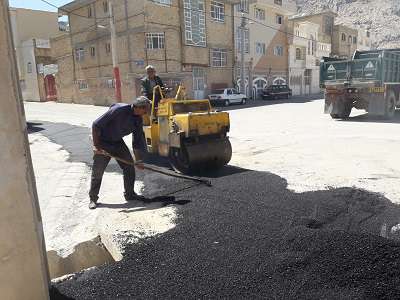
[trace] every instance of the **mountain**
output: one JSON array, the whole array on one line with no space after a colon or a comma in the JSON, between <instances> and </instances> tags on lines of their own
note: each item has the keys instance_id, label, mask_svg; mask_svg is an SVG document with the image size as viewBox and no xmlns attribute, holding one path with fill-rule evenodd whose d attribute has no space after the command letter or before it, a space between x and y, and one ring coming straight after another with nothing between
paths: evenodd
<instances>
[{"instance_id":1,"label":"mountain","mask_svg":"<svg viewBox=\"0 0 400 300\"><path fill-rule=\"evenodd\" d=\"M370 30L376 37L376 47L383 48L387 48L400 47L400 0L296 0L299 9L299 13L304 14L315 13L330 9L338 14L335 24L342 24L357 28L365 28Z\"/></svg>"}]
</instances>

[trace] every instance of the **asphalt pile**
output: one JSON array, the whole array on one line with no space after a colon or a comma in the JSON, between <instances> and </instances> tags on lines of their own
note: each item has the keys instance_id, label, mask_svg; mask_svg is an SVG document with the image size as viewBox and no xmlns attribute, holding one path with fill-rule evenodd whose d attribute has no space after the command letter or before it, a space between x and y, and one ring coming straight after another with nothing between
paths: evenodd
<instances>
[{"instance_id":1,"label":"asphalt pile","mask_svg":"<svg viewBox=\"0 0 400 300\"><path fill-rule=\"evenodd\" d=\"M361 190L346 188L297 194L289 191L285 180L273 174L228 168L227 173L213 179L213 187L198 186L175 193L177 201L187 204L177 206L180 216L174 229L164 234L127 246L126 255L122 261L100 267L86 275L78 274L71 279L54 285L52 299L145 299L151 298L174 299L208 298L297 299L400 299L400 242L381 237L383 228L390 228L400 223L400 208L380 195ZM160 182L166 193L189 184L178 180Z\"/></svg>"}]
</instances>

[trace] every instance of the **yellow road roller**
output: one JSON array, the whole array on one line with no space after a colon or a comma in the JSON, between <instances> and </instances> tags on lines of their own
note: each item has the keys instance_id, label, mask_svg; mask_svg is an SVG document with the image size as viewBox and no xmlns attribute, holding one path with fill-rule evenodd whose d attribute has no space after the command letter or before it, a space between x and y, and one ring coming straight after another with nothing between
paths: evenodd
<instances>
[{"instance_id":1,"label":"yellow road roller","mask_svg":"<svg viewBox=\"0 0 400 300\"><path fill-rule=\"evenodd\" d=\"M209 100L187 100L185 90L183 86L179 86L177 93L175 98L166 98L163 93L160 87L156 86L153 92L153 98L150 116L144 116L144 130L147 147L149 153L155 154L168 158L171 165L175 171L186 174L200 171L213 170L220 168L229 163L232 155L232 149L231 144L227 135L230 129L229 113L225 112L218 112L212 109ZM160 100L157 107L155 99L157 90L160 96Z\"/></svg>"}]
</instances>

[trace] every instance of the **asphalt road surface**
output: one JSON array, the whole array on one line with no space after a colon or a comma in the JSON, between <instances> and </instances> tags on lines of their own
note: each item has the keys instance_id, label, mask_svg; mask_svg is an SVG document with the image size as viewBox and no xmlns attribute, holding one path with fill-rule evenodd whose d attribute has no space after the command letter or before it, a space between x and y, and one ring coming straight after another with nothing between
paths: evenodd
<instances>
[{"instance_id":1,"label":"asphalt road surface","mask_svg":"<svg viewBox=\"0 0 400 300\"><path fill-rule=\"evenodd\" d=\"M312 299L400 299L400 257L397 226L400 222L398 179L400 175L400 164L397 157L400 150L399 131L399 114L391 121L373 119L356 111L348 121L334 121L322 114L323 104L322 100L310 101L306 100L292 103L276 102L257 103L257 107L230 107L231 139L234 151L231 165L218 174L212 174L213 188L198 186L186 189L191 183L159 177L144 181L144 194L150 198L157 196L158 205L133 203L113 205L104 200L104 207L133 218L144 211L158 211L159 207L169 208L168 213L173 215L174 226L167 226L160 233L128 244L123 261L74 275L72 279L54 285L52 299L137 299L160 298L171 299L216 298ZM32 103L26 105L28 120L44 122L54 129L59 127L58 122L80 127L82 134L102 109L86 106ZM69 139L76 144L70 148L68 139L60 134L58 139L51 136L48 128L33 134L33 138L46 137L69 153L62 165L76 163L87 164L86 159L79 156L88 150L79 148L70 130ZM37 160L35 172L46 175L46 169L41 170L41 161ZM113 184L122 180L112 168L114 178L106 179ZM52 193L39 190L39 198L41 193L52 203ZM41 150L40 140L35 143L37 159ZM48 180L56 176L58 168L52 168ZM76 217L74 233L78 233L79 213ZM50 161L55 151L40 158ZM176 196L175 202L161 196ZM47 216L58 213L56 209ZM73 186L72 177L69 189Z\"/></svg>"}]
</instances>

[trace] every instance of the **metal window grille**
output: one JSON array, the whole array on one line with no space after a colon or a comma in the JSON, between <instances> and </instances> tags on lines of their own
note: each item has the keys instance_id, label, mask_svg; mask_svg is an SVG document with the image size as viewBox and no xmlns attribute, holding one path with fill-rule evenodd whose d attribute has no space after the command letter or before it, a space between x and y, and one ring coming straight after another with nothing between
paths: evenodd
<instances>
[{"instance_id":1,"label":"metal window grille","mask_svg":"<svg viewBox=\"0 0 400 300\"><path fill-rule=\"evenodd\" d=\"M82 61L84 60L84 56L85 52L84 48L76 48L75 51L76 61Z\"/></svg>"},{"instance_id":2,"label":"metal window grille","mask_svg":"<svg viewBox=\"0 0 400 300\"><path fill-rule=\"evenodd\" d=\"M87 15L90 19L92 16L92 8L93 7L89 6L87 8Z\"/></svg>"},{"instance_id":3,"label":"metal window grille","mask_svg":"<svg viewBox=\"0 0 400 300\"><path fill-rule=\"evenodd\" d=\"M283 56L283 47L281 46L276 46L274 49L274 55L277 56Z\"/></svg>"},{"instance_id":4,"label":"metal window grille","mask_svg":"<svg viewBox=\"0 0 400 300\"><path fill-rule=\"evenodd\" d=\"M206 37L205 14L205 7L204 0L184 0L184 9L185 31L185 35L186 45L201 46L206 47Z\"/></svg>"},{"instance_id":5,"label":"metal window grille","mask_svg":"<svg viewBox=\"0 0 400 300\"><path fill-rule=\"evenodd\" d=\"M228 50L224 49L215 48L211 50L212 54L212 66L215 67L223 67L227 66L227 51Z\"/></svg>"},{"instance_id":6,"label":"metal window grille","mask_svg":"<svg viewBox=\"0 0 400 300\"><path fill-rule=\"evenodd\" d=\"M283 24L283 16L281 15L276 15L276 23L279 24Z\"/></svg>"},{"instance_id":7,"label":"metal window grille","mask_svg":"<svg viewBox=\"0 0 400 300\"><path fill-rule=\"evenodd\" d=\"M146 48L149 49L164 49L165 45L165 37L164 33L146 33Z\"/></svg>"},{"instance_id":8,"label":"metal window grille","mask_svg":"<svg viewBox=\"0 0 400 300\"><path fill-rule=\"evenodd\" d=\"M255 18L259 20L264 21L265 19L265 11L264 9L256 8L255 7L254 15L255 13Z\"/></svg>"},{"instance_id":9,"label":"metal window grille","mask_svg":"<svg viewBox=\"0 0 400 300\"><path fill-rule=\"evenodd\" d=\"M32 64L33 63L29 62L27 64L27 73L30 73L28 74L32 73Z\"/></svg>"},{"instance_id":10,"label":"metal window grille","mask_svg":"<svg viewBox=\"0 0 400 300\"><path fill-rule=\"evenodd\" d=\"M104 13L108 13L108 2L107 1L103 1L103 9Z\"/></svg>"},{"instance_id":11,"label":"metal window grille","mask_svg":"<svg viewBox=\"0 0 400 300\"><path fill-rule=\"evenodd\" d=\"M265 43L257 42L256 42L256 53L260 55L265 55L266 53L266 48Z\"/></svg>"},{"instance_id":12,"label":"metal window grille","mask_svg":"<svg viewBox=\"0 0 400 300\"><path fill-rule=\"evenodd\" d=\"M240 53L241 49L241 39L242 29L239 27L237 27L236 30L236 48L239 53ZM249 41L249 31L250 30L246 29L244 31L245 39L244 37L245 42L244 45L245 53L249 53L250 48Z\"/></svg>"},{"instance_id":13,"label":"metal window grille","mask_svg":"<svg viewBox=\"0 0 400 300\"><path fill-rule=\"evenodd\" d=\"M106 43L105 46L106 54L110 54L111 52L111 44L110 43Z\"/></svg>"},{"instance_id":14,"label":"metal window grille","mask_svg":"<svg viewBox=\"0 0 400 300\"><path fill-rule=\"evenodd\" d=\"M239 9L240 12L248 13L249 11L249 4L248 0L240 0Z\"/></svg>"},{"instance_id":15,"label":"metal window grille","mask_svg":"<svg viewBox=\"0 0 400 300\"><path fill-rule=\"evenodd\" d=\"M170 0L151 0L155 3L162 4L162 5L166 5L170 6L172 3L172 1Z\"/></svg>"},{"instance_id":16,"label":"metal window grille","mask_svg":"<svg viewBox=\"0 0 400 300\"><path fill-rule=\"evenodd\" d=\"M77 80L77 82L79 90L87 90L88 88L88 84L86 80Z\"/></svg>"},{"instance_id":17,"label":"metal window grille","mask_svg":"<svg viewBox=\"0 0 400 300\"><path fill-rule=\"evenodd\" d=\"M211 1L211 16L214 21L224 22L225 14L225 8L224 3L217 2L215 1Z\"/></svg>"},{"instance_id":18,"label":"metal window grille","mask_svg":"<svg viewBox=\"0 0 400 300\"><path fill-rule=\"evenodd\" d=\"M95 54L96 50L95 52L95 47L90 47L90 53L91 57L95 57L96 53Z\"/></svg>"}]
</instances>

